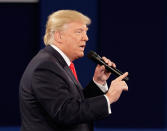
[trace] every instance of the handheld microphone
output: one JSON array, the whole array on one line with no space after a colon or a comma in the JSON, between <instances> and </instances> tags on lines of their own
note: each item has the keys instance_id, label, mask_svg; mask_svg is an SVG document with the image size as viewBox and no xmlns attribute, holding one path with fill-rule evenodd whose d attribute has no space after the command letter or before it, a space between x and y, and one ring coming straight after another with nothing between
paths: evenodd
<instances>
[{"instance_id":1,"label":"handheld microphone","mask_svg":"<svg viewBox=\"0 0 167 131\"><path fill-rule=\"evenodd\" d=\"M106 64L102 58L95 52L94 51L90 51L87 55L87 57L94 61L96 63L101 64L99 65L104 65L106 70L112 73L116 76L119 77L121 75L123 75L123 73L117 69L113 67L111 67L107 64ZM128 81L129 79L130 78L126 77L122 80Z\"/></svg>"}]
</instances>

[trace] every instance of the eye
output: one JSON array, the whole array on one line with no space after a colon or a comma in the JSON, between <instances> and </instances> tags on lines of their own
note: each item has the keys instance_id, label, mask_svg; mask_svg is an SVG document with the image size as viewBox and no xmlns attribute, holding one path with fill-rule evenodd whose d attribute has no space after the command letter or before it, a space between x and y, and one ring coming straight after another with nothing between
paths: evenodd
<instances>
[{"instance_id":1,"label":"eye","mask_svg":"<svg viewBox=\"0 0 167 131\"><path fill-rule=\"evenodd\" d=\"M76 33L82 33L82 31L78 30L77 29Z\"/></svg>"}]
</instances>

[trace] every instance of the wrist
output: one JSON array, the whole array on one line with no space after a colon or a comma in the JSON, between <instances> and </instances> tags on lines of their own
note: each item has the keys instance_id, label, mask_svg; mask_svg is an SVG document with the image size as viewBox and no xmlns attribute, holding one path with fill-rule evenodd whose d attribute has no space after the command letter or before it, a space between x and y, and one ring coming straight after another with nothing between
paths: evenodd
<instances>
[{"instance_id":1,"label":"wrist","mask_svg":"<svg viewBox=\"0 0 167 131\"><path fill-rule=\"evenodd\" d=\"M110 103L110 104L114 103L114 102L109 93L106 93L106 95Z\"/></svg>"},{"instance_id":2,"label":"wrist","mask_svg":"<svg viewBox=\"0 0 167 131\"><path fill-rule=\"evenodd\" d=\"M93 77L93 81L94 81L99 84L104 86L106 84L106 80L96 79Z\"/></svg>"}]
</instances>

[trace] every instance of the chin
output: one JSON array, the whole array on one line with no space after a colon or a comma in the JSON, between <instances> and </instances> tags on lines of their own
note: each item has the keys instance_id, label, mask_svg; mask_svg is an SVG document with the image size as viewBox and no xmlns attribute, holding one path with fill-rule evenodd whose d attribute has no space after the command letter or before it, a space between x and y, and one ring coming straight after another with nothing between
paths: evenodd
<instances>
[{"instance_id":1,"label":"chin","mask_svg":"<svg viewBox=\"0 0 167 131\"><path fill-rule=\"evenodd\" d=\"M82 52L81 55L82 58L84 56L84 52Z\"/></svg>"},{"instance_id":2,"label":"chin","mask_svg":"<svg viewBox=\"0 0 167 131\"><path fill-rule=\"evenodd\" d=\"M79 54L78 57L79 58L83 57L84 56L84 52L83 52Z\"/></svg>"}]
</instances>

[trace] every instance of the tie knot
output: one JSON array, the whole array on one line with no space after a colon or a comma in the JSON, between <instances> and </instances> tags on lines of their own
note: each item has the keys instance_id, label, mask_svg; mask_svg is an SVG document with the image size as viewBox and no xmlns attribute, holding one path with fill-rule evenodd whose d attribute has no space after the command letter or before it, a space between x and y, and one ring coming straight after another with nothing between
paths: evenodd
<instances>
[{"instance_id":1,"label":"tie knot","mask_svg":"<svg viewBox=\"0 0 167 131\"><path fill-rule=\"evenodd\" d=\"M75 68L73 63L71 61L70 68Z\"/></svg>"}]
</instances>

